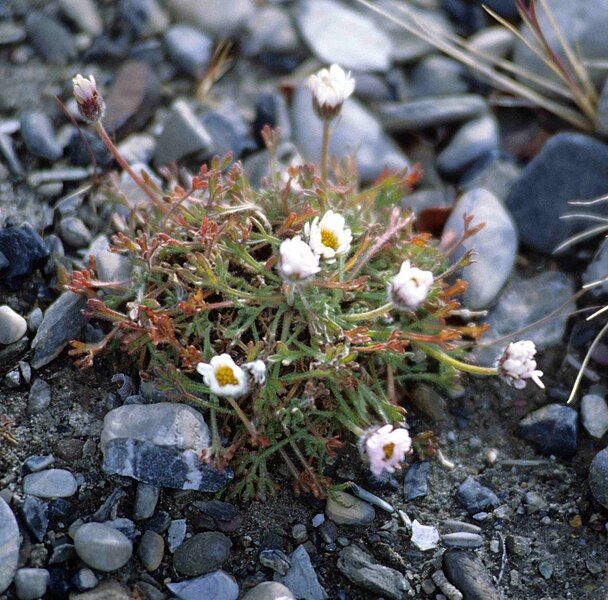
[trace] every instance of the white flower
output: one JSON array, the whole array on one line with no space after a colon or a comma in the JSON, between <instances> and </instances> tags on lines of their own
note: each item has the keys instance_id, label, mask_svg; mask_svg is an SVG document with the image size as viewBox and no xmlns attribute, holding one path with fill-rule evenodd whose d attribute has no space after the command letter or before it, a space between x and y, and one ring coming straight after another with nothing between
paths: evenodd
<instances>
[{"instance_id":1,"label":"white flower","mask_svg":"<svg viewBox=\"0 0 608 600\"><path fill-rule=\"evenodd\" d=\"M210 389L212 393L221 396L239 396L245 394L248 388L247 376L244 370L235 364L230 355L224 354L214 356L209 363L198 363L196 369L203 377L205 383Z\"/></svg>"},{"instance_id":2,"label":"white flower","mask_svg":"<svg viewBox=\"0 0 608 600\"><path fill-rule=\"evenodd\" d=\"M329 210L323 216L319 222L319 217L315 217L312 223L305 223L304 232L308 239L308 242L314 253L324 258L330 262L334 262L336 256L345 255L350 249L352 240L352 236L350 228L346 227L344 216Z\"/></svg>"},{"instance_id":3,"label":"white flower","mask_svg":"<svg viewBox=\"0 0 608 600\"><path fill-rule=\"evenodd\" d=\"M433 274L429 271L425 271L416 267L412 267L408 259L402 263L399 273L393 277L388 287L388 291L389 299L397 309L404 311L414 309L425 300L434 281Z\"/></svg>"},{"instance_id":4,"label":"white flower","mask_svg":"<svg viewBox=\"0 0 608 600\"><path fill-rule=\"evenodd\" d=\"M311 277L320 271L319 263L319 259L312 251L309 245L303 241L299 235L282 242L279 248L280 260L277 268L280 274L285 280L293 282L303 281Z\"/></svg>"},{"instance_id":5,"label":"white flower","mask_svg":"<svg viewBox=\"0 0 608 600\"><path fill-rule=\"evenodd\" d=\"M263 361L258 359L252 362L247 363L243 365L243 368L249 372L254 382L260 385L264 385L266 378L266 365Z\"/></svg>"},{"instance_id":6,"label":"white flower","mask_svg":"<svg viewBox=\"0 0 608 600\"><path fill-rule=\"evenodd\" d=\"M322 69L317 73L310 76L308 80L308 87L312 90L313 98L313 105L319 117L324 120L331 120L340 112L342 105L347 98L351 96L355 88L355 81L350 72L345 72L338 64L332 64L329 69Z\"/></svg>"},{"instance_id":7,"label":"white flower","mask_svg":"<svg viewBox=\"0 0 608 600\"><path fill-rule=\"evenodd\" d=\"M495 363L500 375L505 379L508 384L518 389L523 389L526 385L526 379L530 379L539 387L544 390L545 386L539 377L543 377L543 372L536 369L537 364L534 358L536 351L535 345L532 341L527 340L510 343L506 348L502 354Z\"/></svg>"},{"instance_id":8,"label":"white flower","mask_svg":"<svg viewBox=\"0 0 608 600\"><path fill-rule=\"evenodd\" d=\"M88 79L79 74L73 78L73 92L79 107L80 112L86 120L94 122L102 118L105 110L105 104L97 89L95 78L92 74Z\"/></svg>"},{"instance_id":9,"label":"white flower","mask_svg":"<svg viewBox=\"0 0 608 600\"><path fill-rule=\"evenodd\" d=\"M385 471L392 474L398 466L402 463L406 454L411 450L411 441L408 430L401 428L394 428L389 424L365 434L362 439L362 447L369 462L370 469L374 475L378 477Z\"/></svg>"}]
</instances>

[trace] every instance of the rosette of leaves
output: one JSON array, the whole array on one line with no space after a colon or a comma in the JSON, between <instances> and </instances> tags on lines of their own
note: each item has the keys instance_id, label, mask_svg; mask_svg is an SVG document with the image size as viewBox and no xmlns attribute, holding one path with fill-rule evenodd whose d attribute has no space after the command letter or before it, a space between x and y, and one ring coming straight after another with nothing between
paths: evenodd
<instances>
[{"instance_id":1,"label":"rosette of leaves","mask_svg":"<svg viewBox=\"0 0 608 600\"><path fill-rule=\"evenodd\" d=\"M95 266L73 273L68 288L88 296L88 315L105 323L107 335L99 344L73 343L72 351L81 366L90 366L98 352L119 349L127 353L141 372L162 381L173 399L202 407L211 429L214 444L205 459L220 468L230 464L237 476L231 491L246 498L274 493L276 485L268 464L277 457L285 461L297 486L322 496L331 484L324 472L338 449L356 433L374 424L403 422L405 410L398 402L400 391L411 381L429 381L449 387L458 373L452 366L429 359L423 348L429 343L449 354L463 335L476 337L482 329L448 325L450 314L459 306L455 297L464 290L464 282L448 283L448 275L470 259L468 255L451 268L445 252L440 252L428 233L415 232L413 214L400 208L400 201L417 177L417 173L388 175L366 190L359 190L351 173L339 173L335 183L324 183L313 166L302 166L272 177L262 189L252 189L239 163L214 161L194 178L191 190L178 188L150 208L135 231L118 233L112 240L112 250L129 258L133 267L131 282L103 283L96 279ZM280 241L302 233L305 224L329 208L343 215L354 236L349 253L333 263L321 261L321 270L314 278L293 287L276 270ZM211 393L195 370L196 364L227 352L238 365L259 359L267 363L266 383L237 398L218 398ZM387 285L405 259L434 274L435 283L425 302L416 310L404 314L380 308L387 303ZM465 237L476 230L466 227Z\"/></svg>"}]
</instances>

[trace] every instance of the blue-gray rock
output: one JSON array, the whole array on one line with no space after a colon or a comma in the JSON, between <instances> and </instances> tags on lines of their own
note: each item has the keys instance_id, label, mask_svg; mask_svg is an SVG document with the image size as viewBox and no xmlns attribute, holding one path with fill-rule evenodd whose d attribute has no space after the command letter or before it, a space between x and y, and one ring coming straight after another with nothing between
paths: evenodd
<instances>
[{"instance_id":1,"label":"blue-gray rock","mask_svg":"<svg viewBox=\"0 0 608 600\"><path fill-rule=\"evenodd\" d=\"M246 593L241 600L296 600L296 599L288 588L282 584L277 582L264 582L257 585Z\"/></svg>"},{"instance_id":2,"label":"blue-gray rock","mask_svg":"<svg viewBox=\"0 0 608 600\"><path fill-rule=\"evenodd\" d=\"M545 406L530 413L519 422L519 433L521 437L534 444L542 454L559 456L565 458L573 457L577 450L577 411L569 406L554 403Z\"/></svg>"},{"instance_id":3,"label":"blue-gray rock","mask_svg":"<svg viewBox=\"0 0 608 600\"><path fill-rule=\"evenodd\" d=\"M596 454L589 468L589 482L591 491L596 500L608 509L608 448L605 448ZM0 589L2 589L1 584Z\"/></svg>"},{"instance_id":4,"label":"blue-gray rock","mask_svg":"<svg viewBox=\"0 0 608 600\"><path fill-rule=\"evenodd\" d=\"M16 154L12 138L8 135L0 132L0 155L4 160L9 171L15 180L19 181L23 179L25 174L24 168Z\"/></svg>"},{"instance_id":5,"label":"blue-gray rock","mask_svg":"<svg viewBox=\"0 0 608 600\"><path fill-rule=\"evenodd\" d=\"M28 397L27 412L30 415L38 414L50 406L51 400L51 388L47 382L39 378L33 381Z\"/></svg>"},{"instance_id":6,"label":"blue-gray rock","mask_svg":"<svg viewBox=\"0 0 608 600\"><path fill-rule=\"evenodd\" d=\"M507 199L507 204L517 224L522 243L528 247L544 254L551 254L559 244L572 235L590 226L587 221L578 219L562 220L561 216L569 212L575 212L574 208L567 203L572 200L593 199L606 193L606 181L608 177L608 147L587 135L575 133L560 133L551 138L536 157L526 166ZM607 215L608 206L600 203L597 207L586 207L585 212Z\"/></svg>"},{"instance_id":7,"label":"blue-gray rock","mask_svg":"<svg viewBox=\"0 0 608 600\"><path fill-rule=\"evenodd\" d=\"M63 498L73 496L77 490L77 483L75 478L69 471L62 469L49 469L26 475L23 481L23 485L24 493L34 496L44 498Z\"/></svg>"},{"instance_id":8,"label":"blue-gray rock","mask_svg":"<svg viewBox=\"0 0 608 600\"><path fill-rule=\"evenodd\" d=\"M22 225L0 229L0 253L9 264L3 268L0 281L13 290L17 289L24 278L32 274L36 268L43 266L47 261L50 254L42 239L28 223Z\"/></svg>"},{"instance_id":9,"label":"blue-gray rock","mask_svg":"<svg viewBox=\"0 0 608 600\"><path fill-rule=\"evenodd\" d=\"M211 152L214 155L222 157L231 152L233 159L237 159L245 149L253 149L257 146L249 136L249 128L244 122L240 116L236 107L228 105L217 110L213 110L208 112L202 117L201 122L210 135L213 141Z\"/></svg>"},{"instance_id":10,"label":"blue-gray rock","mask_svg":"<svg viewBox=\"0 0 608 600\"><path fill-rule=\"evenodd\" d=\"M85 568L80 569L73 575L72 582L77 591L81 592L89 590L94 588L98 585L99 581L97 577L94 572L90 569L85 567Z\"/></svg>"},{"instance_id":11,"label":"blue-gray rock","mask_svg":"<svg viewBox=\"0 0 608 600\"><path fill-rule=\"evenodd\" d=\"M608 80L605 81L598 103L595 126L598 133L605 137L608 136Z\"/></svg>"},{"instance_id":12,"label":"blue-gray rock","mask_svg":"<svg viewBox=\"0 0 608 600\"><path fill-rule=\"evenodd\" d=\"M133 518L136 520L141 520L149 518L153 515L157 504L160 492L160 488L144 483L138 483L137 486L135 501L133 512Z\"/></svg>"},{"instance_id":13,"label":"blue-gray rock","mask_svg":"<svg viewBox=\"0 0 608 600\"><path fill-rule=\"evenodd\" d=\"M173 559L173 565L176 571L182 575L189 576L197 576L205 574L220 568L228 558L232 544L229 538L222 533L215 531L210 531L197 534L183 543L176 549Z\"/></svg>"},{"instance_id":14,"label":"blue-gray rock","mask_svg":"<svg viewBox=\"0 0 608 600\"><path fill-rule=\"evenodd\" d=\"M48 116L41 112L27 112L22 115L20 131L21 137L29 152L37 156L53 161L58 160L63 155L63 149L57 140L52 124Z\"/></svg>"},{"instance_id":15,"label":"blue-gray rock","mask_svg":"<svg viewBox=\"0 0 608 600\"><path fill-rule=\"evenodd\" d=\"M88 228L80 218L73 216L61 218L59 226L60 234L63 241L74 248L85 248L91 243L92 237L90 230Z\"/></svg>"},{"instance_id":16,"label":"blue-gray rock","mask_svg":"<svg viewBox=\"0 0 608 600\"><path fill-rule=\"evenodd\" d=\"M296 19L299 28L306 43L321 61L328 64L337 63L345 68L363 71L387 71L391 63L392 42L390 38L378 27L371 18L332 0L309 0L300 4Z\"/></svg>"},{"instance_id":17,"label":"blue-gray rock","mask_svg":"<svg viewBox=\"0 0 608 600\"><path fill-rule=\"evenodd\" d=\"M468 42L474 50L496 57L504 58L512 52L515 40L515 36L511 31L500 25L484 28L469 38ZM511 0L506 1L511 3Z\"/></svg>"},{"instance_id":18,"label":"blue-gray rock","mask_svg":"<svg viewBox=\"0 0 608 600\"><path fill-rule=\"evenodd\" d=\"M581 420L583 425L589 434L594 437L599 439L603 437L608 430L608 406L603 396L596 393L586 393L581 400Z\"/></svg>"},{"instance_id":19,"label":"blue-gray rock","mask_svg":"<svg viewBox=\"0 0 608 600\"><path fill-rule=\"evenodd\" d=\"M463 242L452 257L453 262L458 261L467 250L475 250L475 262L464 269L464 274L468 283L467 289L464 295L464 303L468 308L479 309L488 306L497 296L511 274L515 263L517 248L517 233L512 219L501 203L489 192L483 189L475 189L467 192L460 198L445 225L442 238L443 243L447 244L458 239L464 230L464 214L474 216L472 226L485 222L485 228Z\"/></svg>"},{"instance_id":20,"label":"blue-gray rock","mask_svg":"<svg viewBox=\"0 0 608 600\"><path fill-rule=\"evenodd\" d=\"M291 590L292 594L298 599L315 600L326 600L327 594L319 582L307 551L303 545L299 545L289 556L291 565L285 576L274 573L274 580L281 583Z\"/></svg>"},{"instance_id":21,"label":"blue-gray rock","mask_svg":"<svg viewBox=\"0 0 608 600\"><path fill-rule=\"evenodd\" d=\"M473 552L464 550L454 550L445 553L443 557L443 569L447 578L464 596L468 600L501 600L502 596L495 588L492 577L479 558Z\"/></svg>"},{"instance_id":22,"label":"blue-gray rock","mask_svg":"<svg viewBox=\"0 0 608 600\"><path fill-rule=\"evenodd\" d=\"M132 600L133 596L129 588L115 580L107 579L91 590L80 593L69 593L70 600ZM67 598L70 590L70 583L68 579L65 583L65 588L52 590L57 598ZM51 585L53 581L53 573L51 570ZM64 571L59 573L66 573Z\"/></svg>"},{"instance_id":23,"label":"blue-gray rock","mask_svg":"<svg viewBox=\"0 0 608 600\"><path fill-rule=\"evenodd\" d=\"M182 24L172 26L165 34L164 41L168 56L175 66L187 74L196 79L201 79L207 68L211 55L213 47L213 41L197 29L188 25Z\"/></svg>"},{"instance_id":24,"label":"blue-gray rock","mask_svg":"<svg viewBox=\"0 0 608 600\"><path fill-rule=\"evenodd\" d=\"M38 542L42 542L46 534L49 524L49 520L47 515L48 505L37 497L30 496L26 496L19 509L20 514L29 532Z\"/></svg>"},{"instance_id":25,"label":"blue-gray rock","mask_svg":"<svg viewBox=\"0 0 608 600\"><path fill-rule=\"evenodd\" d=\"M245 33L239 41L239 48L245 56L254 56L264 53L270 53L278 55L295 53L299 50L300 42L289 12L278 6L267 5L258 8L252 17L245 24Z\"/></svg>"},{"instance_id":26,"label":"blue-gray rock","mask_svg":"<svg viewBox=\"0 0 608 600\"><path fill-rule=\"evenodd\" d=\"M342 160L354 154L361 179L365 182L372 181L388 168L394 171L403 169L409 166L409 161L392 139L385 134L377 120L360 104L350 97L345 103L340 116L333 125L329 148L329 154ZM292 108L292 124L296 146L307 161L318 163L321 156L322 124L313 109L310 89L301 87L295 90Z\"/></svg>"},{"instance_id":27,"label":"blue-gray rock","mask_svg":"<svg viewBox=\"0 0 608 600\"><path fill-rule=\"evenodd\" d=\"M388 131L399 132L421 129L465 121L479 116L487 110L486 101L482 96L471 95L461 95L419 99L407 102L392 102L380 103L377 107L380 120Z\"/></svg>"},{"instance_id":28,"label":"blue-gray rock","mask_svg":"<svg viewBox=\"0 0 608 600\"><path fill-rule=\"evenodd\" d=\"M488 488L483 486L469 476L462 483L458 488L457 497L460 502L471 516L483 511L495 508L500 505L500 501L494 492Z\"/></svg>"},{"instance_id":29,"label":"blue-gray rock","mask_svg":"<svg viewBox=\"0 0 608 600\"><path fill-rule=\"evenodd\" d=\"M27 321L10 307L6 305L2 305L0 308L0 345L7 345L15 343L23 337L27 331Z\"/></svg>"},{"instance_id":30,"label":"blue-gray rock","mask_svg":"<svg viewBox=\"0 0 608 600\"><path fill-rule=\"evenodd\" d=\"M169 24L169 19L166 13L156 0L120 0L118 8L120 18L138 38L142 38L152 36L161 33L166 30Z\"/></svg>"},{"instance_id":31,"label":"blue-gray rock","mask_svg":"<svg viewBox=\"0 0 608 600\"><path fill-rule=\"evenodd\" d=\"M180 600L196 600L216 598L223 600L237 600L239 593L239 589L237 584L233 578L222 570L219 570L203 576L177 583L170 583L166 585L172 593Z\"/></svg>"},{"instance_id":32,"label":"blue-gray rock","mask_svg":"<svg viewBox=\"0 0 608 600\"><path fill-rule=\"evenodd\" d=\"M25 26L28 37L32 45L38 54L45 60L50 63L62 65L66 63L76 55L76 44L69 30L57 20L41 12L35 11L28 11Z\"/></svg>"},{"instance_id":33,"label":"blue-gray rock","mask_svg":"<svg viewBox=\"0 0 608 600\"><path fill-rule=\"evenodd\" d=\"M83 31L93 36L98 36L102 34L103 30L103 23L96 4L94 0L59 0L58 3L63 13L68 19L74 23Z\"/></svg>"},{"instance_id":34,"label":"blue-gray rock","mask_svg":"<svg viewBox=\"0 0 608 600\"><path fill-rule=\"evenodd\" d=\"M258 555L258 559L261 565L270 568L275 572L282 576L285 576L291 565L291 563L287 555L281 550L273 548L266 549L262 549Z\"/></svg>"},{"instance_id":35,"label":"blue-gray rock","mask_svg":"<svg viewBox=\"0 0 608 600\"><path fill-rule=\"evenodd\" d=\"M473 165L484 160L493 153L498 152L500 140L497 120L491 115L485 115L462 126L449 143L440 153L437 158L437 165L440 171L449 175L455 175L461 173Z\"/></svg>"},{"instance_id":36,"label":"blue-gray rock","mask_svg":"<svg viewBox=\"0 0 608 600\"><path fill-rule=\"evenodd\" d=\"M375 517L375 512L374 507L362 500L344 492L339 491L333 494L328 498L325 510L327 517L339 525L366 525L372 522Z\"/></svg>"},{"instance_id":37,"label":"blue-gray rock","mask_svg":"<svg viewBox=\"0 0 608 600\"><path fill-rule=\"evenodd\" d=\"M17 568L19 557L20 540L19 531L16 519L11 509L1 496L0 499L0 594L8 588L12 581Z\"/></svg>"},{"instance_id":38,"label":"blue-gray rock","mask_svg":"<svg viewBox=\"0 0 608 600\"><path fill-rule=\"evenodd\" d=\"M220 472L206 465L200 458L202 453L210 444L210 434L202 415L192 408L182 404L160 403L151 405L127 405L115 409L106 414L101 440L101 448L104 454L103 470L108 473L124 475L155 486L215 492L224 487L234 476L230 470Z\"/></svg>"},{"instance_id":39,"label":"blue-gray rock","mask_svg":"<svg viewBox=\"0 0 608 600\"><path fill-rule=\"evenodd\" d=\"M403 488L405 501L411 501L426 496L428 492L428 479L431 462L426 460L412 463L407 470L404 479Z\"/></svg>"},{"instance_id":40,"label":"blue-gray rock","mask_svg":"<svg viewBox=\"0 0 608 600\"><path fill-rule=\"evenodd\" d=\"M71 164L83 167L92 165L93 161L99 166L103 167L107 167L114 162L114 158L98 135L90 131L83 130L81 131L74 131L68 143L67 150Z\"/></svg>"},{"instance_id":41,"label":"blue-gray rock","mask_svg":"<svg viewBox=\"0 0 608 600\"><path fill-rule=\"evenodd\" d=\"M608 239L604 239L599 246L596 253L583 274L582 279L584 284L589 284L604 279L608 273ZM608 282L590 288L589 293L597 298L608 294Z\"/></svg>"},{"instance_id":42,"label":"blue-gray rock","mask_svg":"<svg viewBox=\"0 0 608 600\"><path fill-rule=\"evenodd\" d=\"M394 600L400 600L406 597L411 587L404 575L393 569L380 564L368 554L355 545L351 545L341 550L337 563L338 568L342 574L355 584L371 592L377 597L388 598Z\"/></svg>"},{"instance_id":43,"label":"blue-gray rock","mask_svg":"<svg viewBox=\"0 0 608 600\"><path fill-rule=\"evenodd\" d=\"M478 188L483 188L493 193L496 198L502 202L505 201L514 183L519 177L521 173L521 168L515 164L513 160L498 157L485 163L478 168L471 168L464 174L460 182L460 186L463 190L467 191Z\"/></svg>"},{"instance_id":44,"label":"blue-gray rock","mask_svg":"<svg viewBox=\"0 0 608 600\"><path fill-rule=\"evenodd\" d=\"M67 290L46 310L43 320L32 343L34 354L31 364L32 368L38 369L47 364L59 355L68 342L78 338L82 329L88 321L82 312L86 305L86 297Z\"/></svg>"},{"instance_id":45,"label":"blue-gray rock","mask_svg":"<svg viewBox=\"0 0 608 600\"><path fill-rule=\"evenodd\" d=\"M412 72L410 81L412 98L422 98L466 93L468 89L466 78L467 72L461 63L442 55L431 55L418 63Z\"/></svg>"},{"instance_id":46,"label":"blue-gray rock","mask_svg":"<svg viewBox=\"0 0 608 600\"><path fill-rule=\"evenodd\" d=\"M27 458L24 462L24 467L31 473L40 471L46 469L52 465L55 461L54 455L32 455Z\"/></svg>"},{"instance_id":47,"label":"blue-gray rock","mask_svg":"<svg viewBox=\"0 0 608 600\"><path fill-rule=\"evenodd\" d=\"M228 3L223 0L167 0L166 4L175 21L188 23L200 29L214 38L224 39L236 35L259 9L252 0L232 0Z\"/></svg>"},{"instance_id":48,"label":"blue-gray rock","mask_svg":"<svg viewBox=\"0 0 608 600\"><path fill-rule=\"evenodd\" d=\"M138 549L138 555L146 570L150 572L155 571L160 565L163 558L165 545L163 537L151 530L146 530L141 538Z\"/></svg>"},{"instance_id":49,"label":"blue-gray rock","mask_svg":"<svg viewBox=\"0 0 608 600\"><path fill-rule=\"evenodd\" d=\"M15 589L19 600L36 600L45 596L50 577L49 573L46 569L38 568L20 568L15 575Z\"/></svg>"},{"instance_id":50,"label":"blue-gray rock","mask_svg":"<svg viewBox=\"0 0 608 600\"><path fill-rule=\"evenodd\" d=\"M476 533L468 532L455 532L442 535L441 538L442 544L447 548L475 548L479 547L483 544L483 540L482 536Z\"/></svg>"},{"instance_id":51,"label":"blue-gray rock","mask_svg":"<svg viewBox=\"0 0 608 600\"><path fill-rule=\"evenodd\" d=\"M187 521L184 519L177 519L171 521L168 529L168 533L167 537L169 550L173 553L183 542L185 538L187 529Z\"/></svg>"},{"instance_id":52,"label":"blue-gray rock","mask_svg":"<svg viewBox=\"0 0 608 600\"><path fill-rule=\"evenodd\" d=\"M252 126L252 130L256 140L261 147L264 143L261 136L261 132L265 125L269 125L273 129L278 127L281 131L281 139L285 140L291 138L291 125L288 111L285 100L281 94L270 92L261 94L257 98L255 104L256 114Z\"/></svg>"},{"instance_id":53,"label":"blue-gray rock","mask_svg":"<svg viewBox=\"0 0 608 600\"><path fill-rule=\"evenodd\" d=\"M130 541L134 541L141 533L136 527L135 523L131 520L123 517L104 521L103 524L113 528L117 530L127 537Z\"/></svg>"},{"instance_id":54,"label":"blue-gray rock","mask_svg":"<svg viewBox=\"0 0 608 600\"><path fill-rule=\"evenodd\" d=\"M106 572L114 571L125 565L132 556L132 545L129 539L117 529L101 523L86 523L78 528L74 537L74 543L77 554L86 564L95 569Z\"/></svg>"}]
</instances>

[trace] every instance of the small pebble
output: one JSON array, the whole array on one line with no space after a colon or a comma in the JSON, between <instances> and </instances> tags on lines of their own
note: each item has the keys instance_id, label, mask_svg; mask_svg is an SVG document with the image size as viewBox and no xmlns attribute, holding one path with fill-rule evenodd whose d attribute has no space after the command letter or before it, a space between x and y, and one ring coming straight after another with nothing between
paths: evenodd
<instances>
[{"instance_id":1,"label":"small pebble","mask_svg":"<svg viewBox=\"0 0 608 600\"><path fill-rule=\"evenodd\" d=\"M7 305L2 305L0 308L0 345L7 345L15 343L23 337L27 330L27 323L24 318Z\"/></svg>"}]
</instances>

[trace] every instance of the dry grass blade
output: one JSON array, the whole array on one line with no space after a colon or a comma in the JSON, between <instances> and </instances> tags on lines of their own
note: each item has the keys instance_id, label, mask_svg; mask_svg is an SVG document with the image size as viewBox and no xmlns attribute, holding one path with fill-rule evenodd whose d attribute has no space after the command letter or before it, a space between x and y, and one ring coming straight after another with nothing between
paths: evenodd
<instances>
[{"instance_id":1,"label":"dry grass blade","mask_svg":"<svg viewBox=\"0 0 608 600\"><path fill-rule=\"evenodd\" d=\"M579 242L590 238L600 234L608 231L608 224L604 224L599 226L588 229L569 238L560 244L553 252L553 254L557 254L563 250L572 246Z\"/></svg>"}]
</instances>

